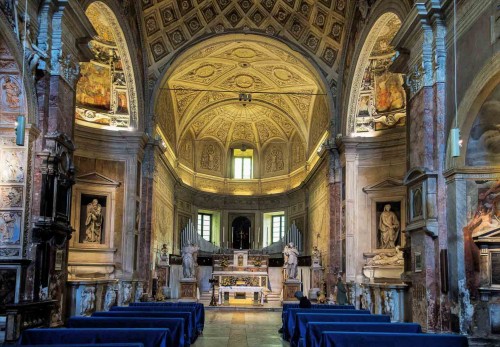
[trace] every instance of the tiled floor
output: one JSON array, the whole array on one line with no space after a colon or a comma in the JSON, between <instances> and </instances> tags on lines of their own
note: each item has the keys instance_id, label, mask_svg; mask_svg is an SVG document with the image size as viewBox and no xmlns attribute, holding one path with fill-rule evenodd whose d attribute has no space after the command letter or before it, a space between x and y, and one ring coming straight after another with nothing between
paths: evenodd
<instances>
[{"instance_id":1,"label":"tiled floor","mask_svg":"<svg viewBox=\"0 0 500 347\"><path fill-rule=\"evenodd\" d=\"M199 336L193 347L266 347L289 346L288 342L282 340L281 335L277 332L281 326L281 312L230 311L213 311L207 310L205 313L205 326L203 336Z\"/></svg>"}]
</instances>

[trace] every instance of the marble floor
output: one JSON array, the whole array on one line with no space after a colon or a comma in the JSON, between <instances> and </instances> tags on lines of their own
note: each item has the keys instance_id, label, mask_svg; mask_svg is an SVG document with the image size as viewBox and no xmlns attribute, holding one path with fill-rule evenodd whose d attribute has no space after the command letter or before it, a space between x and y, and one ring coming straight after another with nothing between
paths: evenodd
<instances>
[{"instance_id":1,"label":"marble floor","mask_svg":"<svg viewBox=\"0 0 500 347\"><path fill-rule=\"evenodd\" d=\"M278 331L281 326L281 312L236 311L219 311L205 310L205 326L203 335L199 337L193 347L266 347L289 346L289 342L283 341Z\"/></svg>"}]
</instances>

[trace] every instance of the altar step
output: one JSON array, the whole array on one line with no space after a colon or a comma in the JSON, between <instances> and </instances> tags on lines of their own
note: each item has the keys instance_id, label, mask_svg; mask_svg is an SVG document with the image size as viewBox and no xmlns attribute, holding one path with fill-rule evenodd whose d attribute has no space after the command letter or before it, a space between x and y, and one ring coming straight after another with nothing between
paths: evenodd
<instances>
[{"instance_id":1,"label":"altar step","mask_svg":"<svg viewBox=\"0 0 500 347\"><path fill-rule=\"evenodd\" d=\"M267 296L267 300L269 304L272 304L272 306L276 306L276 304L281 304L281 294L279 293L269 293ZM203 305L208 306L210 304L211 298L211 292L206 291L208 292L201 292L200 294L200 298L199 302L205 304Z\"/></svg>"}]
</instances>

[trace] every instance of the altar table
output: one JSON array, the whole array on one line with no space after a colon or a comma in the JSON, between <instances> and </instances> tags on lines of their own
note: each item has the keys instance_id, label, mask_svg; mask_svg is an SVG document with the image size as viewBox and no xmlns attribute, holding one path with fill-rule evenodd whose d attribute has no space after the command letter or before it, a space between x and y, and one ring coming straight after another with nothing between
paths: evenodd
<instances>
[{"instance_id":1,"label":"altar table","mask_svg":"<svg viewBox=\"0 0 500 347\"><path fill-rule=\"evenodd\" d=\"M260 293L260 302L262 306L264 303L263 287L259 287L239 286L220 286L219 289L219 300L218 302L220 306L223 302L223 299L224 293L228 292L229 293L233 292L233 293L237 292L238 293Z\"/></svg>"}]
</instances>

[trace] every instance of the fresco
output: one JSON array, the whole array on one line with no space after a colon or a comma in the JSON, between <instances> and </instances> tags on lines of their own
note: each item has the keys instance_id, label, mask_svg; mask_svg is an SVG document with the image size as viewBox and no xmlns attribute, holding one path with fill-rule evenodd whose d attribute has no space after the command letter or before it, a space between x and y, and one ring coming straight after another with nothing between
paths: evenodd
<instances>
[{"instance_id":1,"label":"fresco","mask_svg":"<svg viewBox=\"0 0 500 347\"><path fill-rule=\"evenodd\" d=\"M500 85L498 85L487 98L482 105L472 127L466 153L466 164L472 166L491 166L500 164Z\"/></svg>"},{"instance_id":2,"label":"fresco","mask_svg":"<svg viewBox=\"0 0 500 347\"><path fill-rule=\"evenodd\" d=\"M93 62L81 64L81 77L78 84L77 93L77 104L84 106L105 110L110 109L111 83L110 70L109 66L105 66L99 65Z\"/></svg>"}]
</instances>

